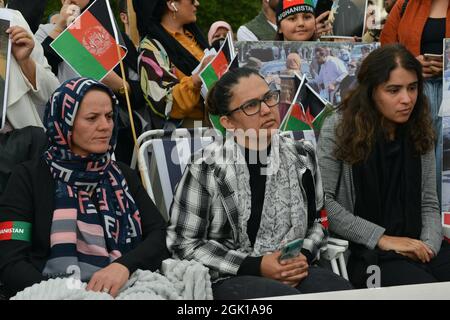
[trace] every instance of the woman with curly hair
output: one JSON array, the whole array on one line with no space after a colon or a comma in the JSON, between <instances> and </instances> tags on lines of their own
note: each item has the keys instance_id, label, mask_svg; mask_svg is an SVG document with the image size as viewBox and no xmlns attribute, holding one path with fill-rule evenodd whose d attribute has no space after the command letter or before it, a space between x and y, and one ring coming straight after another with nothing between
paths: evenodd
<instances>
[{"instance_id":1,"label":"woman with curly hair","mask_svg":"<svg viewBox=\"0 0 450 320\"><path fill-rule=\"evenodd\" d=\"M323 126L318 145L318 157L324 183L325 205L328 211L331 231L350 241L349 273L350 279L357 288L372 285L367 283L367 267L375 265L380 268L380 285L385 286L442 281L450 281L450 249L448 243L442 243L442 231L436 192L435 175L434 136L427 100L423 93L422 66L403 45L390 45L375 50L363 61L358 76L359 85L352 91Z\"/></svg>"}]
</instances>

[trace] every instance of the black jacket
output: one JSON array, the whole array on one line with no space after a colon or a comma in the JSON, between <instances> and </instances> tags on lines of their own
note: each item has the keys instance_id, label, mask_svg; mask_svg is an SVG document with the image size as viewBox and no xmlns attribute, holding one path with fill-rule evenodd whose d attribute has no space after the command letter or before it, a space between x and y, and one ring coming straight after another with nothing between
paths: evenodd
<instances>
[{"instance_id":1,"label":"black jacket","mask_svg":"<svg viewBox=\"0 0 450 320\"><path fill-rule=\"evenodd\" d=\"M0 134L0 196L5 189L9 178L13 170L16 165L34 158L46 151L48 138L42 128L29 126L22 129L16 129L5 134Z\"/></svg>"},{"instance_id":2,"label":"black jacket","mask_svg":"<svg viewBox=\"0 0 450 320\"><path fill-rule=\"evenodd\" d=\"M45 161L41 158L26 162L16 167L13 173L4 193L0 199L0 223L7 221L24 221L32 224L31 242L15 240L0 241L0 281L13 293L46 279L41 273L50 254L50 236L54 207L55 182ZM160 268L161 262L169 256L166 246L166 223L138 179L137 175L126 165L119 163L120 168L127 182L130 191L140 211L142 228L142 243L136 248L114 261L127 267L131 273L138 269L149 270L153 271Z\"/></svg>"}]
</instances>

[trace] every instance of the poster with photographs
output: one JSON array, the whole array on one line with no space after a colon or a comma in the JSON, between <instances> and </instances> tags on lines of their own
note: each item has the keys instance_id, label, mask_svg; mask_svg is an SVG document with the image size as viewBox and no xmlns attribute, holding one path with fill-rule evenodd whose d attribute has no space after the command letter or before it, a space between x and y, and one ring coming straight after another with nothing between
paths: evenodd
<instances>
[{"instance_id":1,"label":"poster with photographs","mask_svg":"<svg viewBox=\"0 0 450 320\"><path fill-rule=\"evenodd\" d=\"M256 69L270 82L276 83L281 90L280 102L289 106L296 93L299 83L295 77L295 72L301 76L305 75L308 83L315 92L319 93L321 98L337 106L356 82L356 74L363 59L373 50L378 47L379 43L355 43L333 42L293 42L271 41L259 41L257 42L237 42L235 46L238 52L239 65Z\"/></svg>"},{"instance_id":2,"label":"poster with photographs","mask_svg":"<svg viewBox=\"0 0 450 320\"><path fill-rule=\"evenodd\" d=\"M8 90L9 70L10 59L11 49L11 42L7 33L6 32L10 25L11 17L9 11L5 9L0 9L0 130L4 127L6 119L7 97Z\"/></svg>"},{"instance_id":3,"label":"poster with photographs","mask_svg":"<svg viewBox=\"0 0 450 320\"><path fill-rule=\"evenodd\" d=\"M442 116L450 116L450 39L444 39L443 62L443 97L441 107L441 112Z\"/></svg>"},{"instance_id":4,"label":"poster with photographs","mask_svg":"<svg viewBox=\"0 0 450 320\"><path fill-rule=\"evenodd\" d=\"M328 36L362 37L363 35L367 5L367 0L333 0L328 17L328 21L332 26L332 30ZM318 0L316 7L320 4Z\"/></svg>"},{"instance_id":5,"label":"poster with photographs","mask_svg":"<svg viewBox=\"0 0 450 320\"><path fill-rule=\"evenodd\" d=\"M396 0L368 0L367 4L365 26L362 41L372 42L373 41L379 41L380 36L383 28L385 24L389 13L392 9L396 2Z\"/></svg>"},{"instance_id":6,"label":"poster with photographs","mask_svg":"<svg viewBox=\"0 0 450 320\"><path fill-rule=\"evenodd\" d=\"M444 229L444 235L450 240L450 116L446 116L442 118L443 149L442 158L442 188L441 192L442 198L442 221Z\"/></svg>"}]
</instances>

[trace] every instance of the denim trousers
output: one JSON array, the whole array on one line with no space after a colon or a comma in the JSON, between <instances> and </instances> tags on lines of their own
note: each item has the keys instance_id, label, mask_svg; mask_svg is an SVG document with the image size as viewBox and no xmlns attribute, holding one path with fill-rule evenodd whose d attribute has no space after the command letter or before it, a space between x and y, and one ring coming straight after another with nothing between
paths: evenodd
<instances>
[{"instance_id":1,"label":"denim trousers","mask_svg":"<svg viewBox=\"0 0 450 320\"><path fill-rule=\"evenodd\" d=\"M442 127L442 119L439 115L439 110L441 105L443 92L442 89L442 78L441 77L437 78L433 78L427 79L424 83L424 93L428 99L433 126L437 137L435 144L436 166L436 173L437 193L440 205L441 203L441 188L442 184L441 180L442 172L442 150L443 146Z\"/></svg>"}]
</instances>

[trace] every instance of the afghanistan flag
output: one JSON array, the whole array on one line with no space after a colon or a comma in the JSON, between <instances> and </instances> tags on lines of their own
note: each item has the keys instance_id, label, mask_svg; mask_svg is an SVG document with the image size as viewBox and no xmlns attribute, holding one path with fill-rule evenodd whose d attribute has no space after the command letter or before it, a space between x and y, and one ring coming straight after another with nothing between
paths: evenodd
<instances>
[{"instance_id":1,"label":"afghanistan flag","mask_svg":"<svg viewBox=\"0 0 450 320\"><path fill-rule=\"evenodd\" d=\"M220 49L218 54L216 56L204 70L199 75L202 80L204 86L208 91L221 76L228 71L239 67L237 56L235 52L231 36L231 33L228 33L226 38ZM209 118L211 123L213 127L219 131L224 136L226 131L220 122L220 116L218 115L209 114Z\"/></svg>"},{"instance_id":2,"label":"afghanistan flag","mask_svg":"<svg viewBox=\"0 0 450 320\"><path fill-rule=\"evenodd\" d=\"M312 88L308 83L305 83L304 87L302 88L299 96L299 100L302 106L305 113L305 118L311 121L312 127L318 132L319 132L326 117L331 113L332 107L330 103L321 98L319 94L315 91Z\"/></svg>"},{"instance_id":3,"label":"afghanistan flag","mask_svg":"<svg viewBox=\"0 0 450 320\"><path fill-rule=\"evenodd\" d=\"M450 242L450 212L443 212L442 215L442 224L443 228L444 238L447 242Z\"/></svg>"},{"instance_id":4,"label":"afghanistan flag","mask_svg":"<svg viewBox=\"0 0 450 320\"><path fill-rule=\"evenodd\" d=\"M281 131L292 131L315 130L317 137L319 133L324 121L333 109L329 103L321 98L319 94L308 84L304 75L299 86L293 102L284 120L280 127Z\"/></svg>"},{"instance_id":5,"label":"afghanistan flag","mask_svg":"<svg viewBox=\"0 0 450 320\"><path fill-rule=\"evenodd\" d=\"M120 34L115 20L110 9L108 0L96 0L64 31L51 43L51 47L78 73L82 76L100 80L108 74L126 55L126 48L123 44L124 42ZM118 51L118 42L120 46Z\"/></svg>"},{"instance_id":6,"label":"afghanistan flag","mask_svg":"<svg viewBox=\"0 0 450 320\"><path fill-rule=\"evenodd\" d=\"M299 103L295 103L291 106L290 111L286 117L284 122L282 126L281 125L282 131L297 131L312 130L312 119L307 119L302 107Z\"/></svg>"},{"instance_id":7,"label":"afghanistan flag","mask_svg":"<svg viewBox=\"0 0 450 320\"><path fill-rule=\"evenodd\" d=\"M223 74L227 72L231 63L235 61L235 54L232 40L231 33L228 33L226 38L219 51L212 61L201 71L199 75L202 80L204 86L209 90L214 84L217 80L221 78Z\"/></svg>"},{"instance_id":8,"label":"afghanistan flag","mask_svg":"<svg viewBox=\"0 0 450 320\"><path fill-rule=\"evenodd\" d=\"M300 101L300 96L305 89L304 85L306 81L306 77L304 75L301 79L297 73L294 79L296 79L295 84L297 88L294 98L289 109L280 126L280 131L297 131L312 130L312 119L307 119Z\"/></svg>"},{"instance_id":9,"label":"afghanistan flag","mask_svg":"<svg viewBox=\"0 0 450 320\"><path fill-rule=\"evenodd\" d=\"M27 222L19 221L8 221L4 222L0 222L0 241L9 240L14 240L31 241L31 224Z\"/></svg>"}]
</instances>

